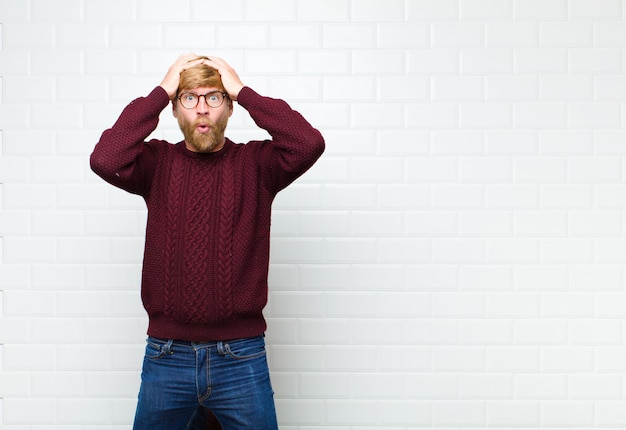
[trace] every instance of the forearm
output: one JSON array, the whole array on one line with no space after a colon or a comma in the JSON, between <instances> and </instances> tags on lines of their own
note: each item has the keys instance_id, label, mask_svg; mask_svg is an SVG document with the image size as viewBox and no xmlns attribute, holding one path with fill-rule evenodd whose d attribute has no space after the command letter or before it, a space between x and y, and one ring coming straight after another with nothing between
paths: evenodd
<instances>
[{"instance_id":1,"label":"forearm","mask_svg":"<svg viewBox=\"0 0 626 430\"><path fill-rule=\"evenodd\" d=\"M310 124L302 115L291 108L285 101L261 96L248 87L244 87L239 94L238 99L239 104L247 110L252 118L259 127L267 131L272 137L272 148L277 157L275 157L281 168L287 171L302 174L320 157L324 150L325 143L321 133Z\"/></svg>"},{"instance_id":2,"label":"forearm","mask_svg":"<svg viewBox=\"0 0 626 430\"><path fill-rule=\"evenodd\" d=\"M139 158L144 148L144 141L154 130L157 126L160 112L166 107L169 100L166 92L160 87L156 87L147 97L136 99L127 106L113 126L104 132L95 147L90 158L90 164L93 171L104 179L118 186L132 180L132 176Z\"/></svg>"}]
</instances>

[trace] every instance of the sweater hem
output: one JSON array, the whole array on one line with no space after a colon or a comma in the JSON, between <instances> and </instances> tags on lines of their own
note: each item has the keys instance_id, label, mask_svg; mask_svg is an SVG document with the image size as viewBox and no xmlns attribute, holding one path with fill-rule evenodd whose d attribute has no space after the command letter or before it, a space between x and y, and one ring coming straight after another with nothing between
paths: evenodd
<instances>
[{"instance_id":1,"label":"sweater hem","mask_svg":"<svg viewBox=\"0 0 626 430\"><path fill-rule=\"evenodd\" d=\"M267 327L266 321L262 316L258 316L243 318L239 318L235 320L210 324L204 324L184 323L179 321L175 321L162 316L153 316L149 318L148 335L156 338L177 340L195 342L213 342L244 338L249 338L263 335Z\"/></svg>"}]
</instances>

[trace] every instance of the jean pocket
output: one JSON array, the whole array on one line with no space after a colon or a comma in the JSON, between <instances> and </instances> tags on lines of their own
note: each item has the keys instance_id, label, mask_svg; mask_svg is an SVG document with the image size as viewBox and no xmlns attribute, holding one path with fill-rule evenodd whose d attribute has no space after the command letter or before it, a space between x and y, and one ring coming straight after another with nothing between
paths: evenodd
<instances>
[{"instance_id":1,"label":"jean pocket","mask_svg":"<svg viewBox=\"0 0 626 430\"><path fill-rule=\"evenodd\" d=\"M239 360L254 359L266 355L265 344L263 338L257 338L255 339L245 340L232 343L228 343L224 344L224 350L227 355L234 359Z\"/></svg>"},{"instance_id":2,"label":"jean pocket","mask_svg":"<svg viewBox=\"0 0 626 430\"><path fill-rule=\"evenodd\" d=\"M145 358L149 359L154 360L161 358L165 355L165 351L164 346L166 343L157 339L152 338L148 338L146 342L145 354Z\"/></svg>"}]
</instances>

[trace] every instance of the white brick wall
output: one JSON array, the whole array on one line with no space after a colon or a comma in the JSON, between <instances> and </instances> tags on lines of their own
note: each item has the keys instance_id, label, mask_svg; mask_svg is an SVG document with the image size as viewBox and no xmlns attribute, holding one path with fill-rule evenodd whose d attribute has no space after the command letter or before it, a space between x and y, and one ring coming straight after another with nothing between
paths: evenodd
<instances>
[{"instance_id":1,"label":"white brick wall","mask_svg":"<svg viewBox=\"0 0 626 430\"><path fill-rule=\"evenodd\" d=\"M220 55L234 65L246 83L265 94L286 99L324 133L328 151L315 167L277 198L274 212L268 344L281 429L503 429L626 429L626 278L626 160L625 0L228 0L0 0L0 426L7 430L129 430L138 386L146 323L138 292L145 214L142 200L110 187L90 172L87 159L102 130L111 125L127 101L151 91L177 56L185 51ZM231 120L229 136L242 141L265 135L239 110ZM157 135L173 140L180 138L175 121L165 111Z\"/></svg>"}]
</instances>

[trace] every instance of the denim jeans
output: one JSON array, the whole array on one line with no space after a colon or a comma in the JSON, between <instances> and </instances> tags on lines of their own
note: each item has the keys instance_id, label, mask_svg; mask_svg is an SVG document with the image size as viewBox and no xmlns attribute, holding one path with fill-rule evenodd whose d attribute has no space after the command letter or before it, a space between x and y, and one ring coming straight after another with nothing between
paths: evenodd
<instances>
[{"instance_id":1,"label":"denim jeans","mask_svg":"<svg viewBox=\"0 0 626 430\"><path fill-rule=\"evenodd\" d=\"M260 337L224 342L203 343L162 340L148 337L146 347L134 426L133 430L204 430L204 408L210 409L225 430L253 429L260 430L274 430L278 428L266 354L264 338Z\"/></svg>"}]
</instances>

